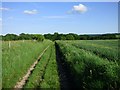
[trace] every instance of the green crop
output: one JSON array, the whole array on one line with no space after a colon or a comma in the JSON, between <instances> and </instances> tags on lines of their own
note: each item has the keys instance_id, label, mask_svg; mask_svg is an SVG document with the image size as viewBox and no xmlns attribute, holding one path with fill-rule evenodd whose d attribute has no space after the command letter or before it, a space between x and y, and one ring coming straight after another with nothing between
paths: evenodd
<instances>
[{"instance_id":1,"label":"green crop","mask_svg":"<svg viewBox=\"0 0 120 90\"><path fill-rule=\"evenodd\" d=\"M44 40L43 42L39 42L35 41L26 40L24 41L2 41L2 63L0 63L2 67L2 85L3 89L6 88L13 88L16 84L17 82L21 80L24 75L25 75L32 64L37 60L39 55L44 51L46 47L48 47L47 49L38 61L38 62L31 73L28 79L23 87L23 89L29 88L42 89L46 88L55 89L60 89L64 87L70 87L69 85L76 88L88 90L94 90L98 89L99 90L120 89L120 65L119 54L120 52L118 44L118 40L67 40L55 41L56 43L53 42L49 40Z\"/></svg>"},{"instance_id":2,"label":"green crop","mask_svg":"<svg viewBox=\"0 0 120 90\"><path fill-rule=\"evenodd\" d=\"M27 83L26 84L24 88L57 88L57 90L60 86L58 74L57 69L57 67L55 53L55 49L53 44L51 45L50 46L41 58L38 64L35 68L35 69L32 74L29 78Z\"/></svg>"},{"instance_id":3,"label":"green crop","mask_svg":"<svg viewBox=\"0 0 120 90\"><path fill-rule=\"evenodd\" d=\"M2 43L2 87L5 88L13 88L18 81L22 79L22 78L26 73L27 71L30 67L35 61L41 53L48 45L51 42L49 41L40 42L32 41L11 41L10 48L9 46L9 42L7 41L3 42Z\"/></svg>"},{"instance_id":4,"label":"green crop","mask_svg":"<svg viewBox=\"0 0 120 90\"><path fill-rule=\"evenodd\" d=\"M120 88L119 86L120 82L120 75L119 70L120 72L120 67L116 62L110 61L106 59L102 58L95 54L90 51L85 50L80 48L80 49L75 47L75 46L71 44L74 42L70 41L71 42L66 41L62 42L63 41L57 41L57 43L60 49L61 55L61 57L64 57L64 61L67 62L72 74L74 77L74 82L76 83L76 87L81 88L89 89L92 90L97 88L99 89ZM78 47L80 45L79 43Z\"/></svg>"},{"instance_id":5,"label":"green crop","mask_svg":"<svg viewBox=\"0 0 120 90\"><path fill-rule=\"evenodd\" d=\"M119 51L120 53L118 46L118 41L116 40L111 40L113 41L109 40L103 40L105 41L101 40L92 40L94 41L90 40L86 40L82 41L78 41L74 42L76 41L70 42L67 43L74 45L75 47L89 51L99 56L100 57L105 58L103 59L107 59L111 61L118 62L120 65L120 62L118 56Z\"/></svg>"}]
</instances>

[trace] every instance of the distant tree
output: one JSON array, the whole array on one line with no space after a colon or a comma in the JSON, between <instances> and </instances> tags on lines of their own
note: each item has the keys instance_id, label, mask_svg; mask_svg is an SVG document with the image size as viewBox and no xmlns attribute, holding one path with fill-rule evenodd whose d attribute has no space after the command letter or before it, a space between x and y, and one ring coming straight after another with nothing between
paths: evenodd
<instances>
[{"instance_id":1,"label":"distant tree","mask_svg":"<svg viewBox=\"0 0 120 90\"><path fill-rule=\"evenodd\" d=\"M18 40L18 36L14 34L6 34L5 37L4 35L2 39L6 41L13 40Z\"/></svg>"},{"instance_id":2,"label":"distant tree","mask_svg":"<svg viewBox=\"0 0 120 90\"><path fill-rule=\"evenodd\" d=\"M58 32L55 32L52 39L54 40L52 41L56 40L59 40L59 36Z\"/></svg>"},{"instance_id":3,"label":"distant tree","mask_svg":"<svg viewBox=\"0 0 120 90\"><path fill-rule=\"evenodd\" d=\"M31 40L32 39L32 35L30 34L21 33L19 36L19 40L24 40L22 39L27 40Z\"/></svg>"},{"instance_id":4,"label":"distant tree","mask_svg":"<svg viewBox=\"0 0 120 90\"><path fill-rule=\"evenodd\" d=\"M72 33L70 33L68 34L73 36L75 40L79 40L79 35Z\"/></svg>"},{"instance_id":5,"label":"distant tree","mask_svg":"<svg viewBox=\"0 0 120 90\"><path fill-rule=\"evenodd\" d=\"M87 35L80 35L80 40L88 40L89 36Z\"/></svg>"},{"instance_id":6,"label":"distant tree","mask_svg":"<svg viewBox=\"0 0 120 90\"><path fill-rule=\"evenodd\" d=\"M72 35L68 35L70 34L66 35L66 40L74 40L74 36Z\"/></svg>"},{"instance_id":7,"label":"distant tree","mask_svg":"<svg viewBox=\"0 0 120 90\"><path fill-rule=\"evenodd\" d=\"M19 40L21 40L26 39L26 35L23 33L22 32L19 36Z\"/></svg>"},{"instance_id":8,"label":"distant tree","mask_svg":"<svg viewBox=\"0 0 120 90\"><path fill-rule=\"evenodd\" d=\"M39 34L34 34L33 39L34 39L38 41L44 41L44 36Z\"/></svg>"},{"instance_id":9,"label":"distant tree","mask_svg":"<svg viewBox=\"0 0 120 90\"><path fill-rule=\"evenodd\" d=\"M50 39L51 41L53 36L52 35L48 33L49 34L44 34L45 39Z\"/></svg>"},{"instance_id":10,"label":"distant tree","mask_svg":"<svg viewBox=\"0 0 120 90\"><path fill-rule=\"evenodd\" d=\"M60 40L66 40L66 37L62 35L60 36Z\"/></svg>"},{"instance_id":11,"label":"distant tree","mask_svg":"<svg viewBox=\"0 0 120 90\"><path fill-rule=\"evenodd\" d=\"M60 34L57 32L53 33L55 34L49 34L51 33L42 35L40 34L29 34L21 33L19 36L15 34L6 34L5 36L1 35L0 37L3 37L1 38L0 39L1 40L2 39L3 40L8 40L6 41L13 40L32 40L43 41L45 39L49 39L53 41L58 40L93 40L108 39L120 39L120 33L112 34L105 34L91 35L80 35L72 33L66 34Z\"/></svg>"},{"instance_id":12,"label":"distant tree","mask_svg":"<svg viewBox=\"0 0 120 90\"><path fill-rule=\"evenodd\" d=\"M116 38L119 39L120 39L120 34L116 34Z\"/></svg>"}]
</instances>

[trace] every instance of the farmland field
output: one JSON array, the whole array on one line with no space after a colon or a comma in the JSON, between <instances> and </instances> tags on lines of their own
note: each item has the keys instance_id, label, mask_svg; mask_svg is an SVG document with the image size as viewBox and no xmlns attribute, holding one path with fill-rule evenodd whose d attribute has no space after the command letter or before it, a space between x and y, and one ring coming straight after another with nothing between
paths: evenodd
<instances>
[{"instance_id":1,"label":"farmland field","mask_svg":"<svg viewBox=\"0 0 120 90\"><path fill-rule=\"evenodd\" d=\"M118 54L119 50L118 49L118 41L100 41L102 40L94 41L89 41L85 40L87 41L57 41L56 45L59 50L60 54L61 55L59 56L64 58L60 58L65 62L63 63L67 63L67 65L70 70L70 72L73 79L74 77L73 81L75 85L74 86L78 88L85 88L93 90L94 88L98 88L102 89L102 88L106 89L111 88L120 88L120 70ZM98 42L100 43L97 43Z\"/></svg>"},{"instance_id":2,"label":"farmland field","mask_svg":"<svg viewBox=\"0 0 120 90\"><path fill-rule=\"evenodd\" d=\"M14 87L14 86L18 80L20 80L27 71L30 66L37 58L43 50L47 47L50 42L51 44L51 41L38 42L26 41L25 42L21 41L11 41L11 44L10 49L8 45L10 43L6 41L2 43L2 67L3 65L2 69L3 73L2 71L2 77L3 81L2 84L3 88L7 88Z\"/></svg>"},{"instance_id":3,"label":"farmland field","mask_svg":"<svg viewBox=\"0 0 120 90\"><path fill-rule=\"evenodd\" d=\"M0 50L0 89L2 89L2 50ZM0 49L2 49L2 41L0 41Z\"/></svg>"},{"instance_id":4,"label":"farmland field","mask_svg":"<svg viewBox=\"0 0 120 90\"><path fill-rule=\"evenodd\" d=\"M103 89L120 89L120 62L119 55L118 55L120 51L118 45L118 40L61 40L55 41L55 43L49 40L44 40L43 42L31 41L3 41L2 44L2 87L5 88L14 88L17 82L21 81L23 76L25 75L32 64L36 61L39 56L44 51L43 55L39 58L38 62L36 65L22 88L56 88L60 89L65 88L71 89L69 88L77 88L88 89L92 90L98 88L102 90Z\"/></svg>"},{"instance_id":5,"label":"farmland field","mask_svg":"<svg viewBox=\"0 0 120 90\"><path fill-rule=\"evenodd\" d=\"M59 88L60 86L59 79L57 71L57 67L55 53L55 49L53 43L48 49L41 59L40 61L36 67L36 68L29 79L28 80L28 81L25 86L25 88Z\"/></svg>"}]
</instances>

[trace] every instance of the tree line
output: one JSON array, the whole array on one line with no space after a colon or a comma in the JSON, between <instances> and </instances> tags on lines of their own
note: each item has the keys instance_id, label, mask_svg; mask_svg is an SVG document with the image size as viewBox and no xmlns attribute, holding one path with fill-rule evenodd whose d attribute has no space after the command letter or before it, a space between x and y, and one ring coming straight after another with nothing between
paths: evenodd
<instances>
[{"instance_id":1,"label":"tree line","mask_svg":"<svg viewBox=\"0 0 120 90\"><path fill-rule=\"evenodd\" d=\"M97 40L104 39L102 40L107 39L120 39L120 33L110 34L100 34L86 35L88 34L84 35L80 35L72 33L66 34L60 34L56 32L53 34L44 34L44 37L47 39L49 39L53 41L56 40Z\"/></svg>"},{"instance_id":2,"label":"tree line","mask_svg":"<svg viewBox=\"0 0 120 90\"><path fill-rule=\"evenodd\" d=\"M5 36L1 35L2 38L0 38L4 41L18 40L32 40L43 41L44 40L44 36L40 34L29 34L21 33L20 35L12 34L6 34Z\"/></svg>"},{"instance_id":3,"label":"tree line","mask_svg":"<svg viewBox=\"0 0 120 90\"><path fill-rule=\"evenodd\" d=\"M43 41L45 39L49 39L53 41L58 40L97 40L104 39L102 40L107 39L120 39L120 33L110 34L100 34L86 35L80 35L72 33L66 34L60 34L56 32L53 34L49 34L51 33L42 35L40 34L28 34L22 33L18 35L14 34L7 34L3 36L2 34L1 36L2 38L1 39L5 41L16 40L32 40Z\"/></svg>"}]
</instances>

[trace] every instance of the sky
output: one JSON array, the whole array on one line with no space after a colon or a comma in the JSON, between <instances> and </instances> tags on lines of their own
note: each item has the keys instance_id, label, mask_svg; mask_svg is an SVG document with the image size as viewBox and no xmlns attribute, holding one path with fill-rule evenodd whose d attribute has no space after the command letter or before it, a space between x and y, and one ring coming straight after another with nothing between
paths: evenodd
<instances>
[{"instance_id":1,"label":"sky","mask_svg":"<svg viewBox=\"0 0 120 90\"><path fill-rule=\"evenodd\" d=\"M35 2L3 2L0 11L2 11L2 17L0 14L0 22L2 21L2 30L2 34L14 33L15 34L25 33L34 34L38 33L41 34L52 33L56 32L61 33L67 33L86 34L94 34L113 33L117 33L118 31L118 3L116 2Z\"/></svg>"}]
</instances>

